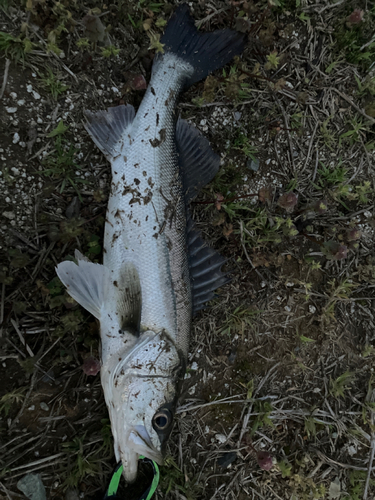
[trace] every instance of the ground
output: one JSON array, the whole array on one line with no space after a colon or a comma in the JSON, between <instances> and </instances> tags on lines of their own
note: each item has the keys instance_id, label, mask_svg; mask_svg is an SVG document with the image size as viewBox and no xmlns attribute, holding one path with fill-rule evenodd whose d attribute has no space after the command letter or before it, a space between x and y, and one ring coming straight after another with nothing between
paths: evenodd
<instances>
[{"instance_id":1,"label":"ground","mask_svg":"<svg viewBox=\"0 0 375 500\"><path fill-rule=\"evenodd\" d=\"M217 298L194 319L189 364L158 492L158 499L370 499L375 497L375 405L374 350L375 257L374 244L375 114L375 9L365 0L330 3L320 0L274 0L258 2L191 1L189 5L201 31L230 27L243 32L247 42L243 56L181 95L179 114L199 128L222 158L221 171L192 204L193 217L207 241L225 256L232 281L220 290ZM92 260L101 262L103 228L110 177L109 165L92 143L83 126L83 109L102 109L123 103L140 104L149 78L155 50L161 50L158 37L175 6L170 2L94 2L37 0L0 0L0 162L0 299L0 498L24 498L16 483L29 472L39 474L50 499L101 499L115 464L110 427L95 360L99 359L99 334L97 322L69 298L55 274L55 265L73 254L77 247ZM126 499L138 498L128 488Z\"/></svg>"}]
</instances>

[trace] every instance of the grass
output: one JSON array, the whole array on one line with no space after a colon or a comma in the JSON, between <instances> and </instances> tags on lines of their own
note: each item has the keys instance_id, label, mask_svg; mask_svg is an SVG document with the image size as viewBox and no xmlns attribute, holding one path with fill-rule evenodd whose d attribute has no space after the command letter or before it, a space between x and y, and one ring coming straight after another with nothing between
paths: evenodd
<instances>
[{"instance_id":1,"label":"grass","mask_svg":"<svg viewBox=\"0 0 375 500\"><path fill-rule=\"evenodd\" d=\"M46 69L46 73L40 75L40 82L43 87L51 94L54 100L57 100L65 91L69 89L69 85L65 85L61 80L61 75L54 75L52 68L48 67Z\"/></svg>"},{"instance_id":2,"label":"grass","mask_svg":"<svg viewBox=\"0 0 375 500\"><path fill-rule=\"evenodd\" d=\"M32 50L34 45L31 40L26 37L16 37L8 33L0 31L0 56L2 53L6 57L11 59L17 62L24 62L28 55Z\"/></svg>"},{"instance_id":3,"label":"grass","mask_svg":"<svg viewBox=\"0 0 375 500\"><path fill-rule=\"evenodd\" d=\"M87 184L87 180L83 179L76 174L81 169L80 165L76 162L75 157L78 151L71 143L71 142L62 136L66 129L62 132L58 132L57 135L49 136L54 138L54 150L42 161L43 169L40 174L57 182L59 193L63 193L66 187L71 186L75 190L81 201L82 201L81 193L78 188L79 185ZM63 131L63 125L61 121L55 131L60 127Z\"/></svg>"},{"instance_id":4,"label":"grass","mask_svg":"<svg viewBox=\"0 0 375 500\"><path fill-rule=\"evenodd\" d=\"M217 500L256 498L328 499L340 477L341 498L371 500L375 485L367 473L374 425L373 374L375 355L372 339L375 274L374 236L373 131L371 119L375 93L374 78L368 69L373 57L373 9L370 5L359 26L348 26L349 4L319 1L314 7L290 0L278 4L233 3L229 10L207 9L194 0L194 15L202 32L222 28L241 29L248 43L244 54L182 94L181 115L198 125L203 118L209 126L205 135L221 158L221 171L191 205L194 219L210 245L225 255L232 282L222 287L219 296L194 318L189 364L174 430L167 446L167 462L161 469L159 498ZM27 101L0 129L0 143L5 144L0 178L1 202L0 240L7 243L0 250L0 318L2 391L0 397L1 482L12 496L19 478L30 472L40 474L52 500L63 497L69 488L77 497L102 497L114 466L113 441L99 377L86 375L81 366L88 357L99 359L99 328L96 320L69 299L55 273L56 264L74 255L75 247L98 264L103 260L103 232L110 182L109 166L82 129L82 109L99 109L125 102L138 107L143 93L129 88L125 98L113 93L113 85L122 92L129 72L148 77L154 52L164 50L160 37L172 6L168 3L144 1L120 3L90 10L101 30L94 36L82 21L89 11L81 1L59 3L28 2L18 6L19 17L7 11L0 36L0 57L12 60L2 103L12 108L20 98ZM16 130L27 144L31 118L37 121L37 137L32 151L11 141ZM274 466L266 471L244 443L246 435L255 450L271 454ZM33 103L25 85L36 82L43 99ZM260 163L257 172L248 167L254 158ZM229 123L217 123L218 109ZM220 459L231 454L230 466Z\"/></svg>"}]
</instances>

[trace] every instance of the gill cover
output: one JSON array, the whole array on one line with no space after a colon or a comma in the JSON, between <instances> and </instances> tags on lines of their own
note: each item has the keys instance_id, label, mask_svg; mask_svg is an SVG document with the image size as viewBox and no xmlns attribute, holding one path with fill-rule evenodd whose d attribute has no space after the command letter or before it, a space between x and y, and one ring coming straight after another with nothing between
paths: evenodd
<instances>
[{"instance_id":1,"label":"gill cover","mask_svg":"<svg viewBox=\"0 0 375 500\"><path fill-rule=\"evenodd\" d=\"M174 343L165 332L156 334L150 330L140 335L138 342L131 351L126 352L122 355L118 353L109 357L102 367L101 376L112 426L116 458L123 462L125 479L130 482L136 479L138 457L143 455L162 465L165 445L173 426L173 417L184 369L183 355L178 352Z\"/></svg>"}]
</instances>

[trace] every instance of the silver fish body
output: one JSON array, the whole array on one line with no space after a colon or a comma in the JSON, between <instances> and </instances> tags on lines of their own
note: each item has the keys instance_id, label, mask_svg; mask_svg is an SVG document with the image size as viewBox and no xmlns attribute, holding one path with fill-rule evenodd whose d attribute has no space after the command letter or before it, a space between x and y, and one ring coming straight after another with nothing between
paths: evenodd
<instances>
[{"instance_id":1,"label":"silver fish body","mask_svg":"<svg viewBox=\"0 0 375 500\"><path fill-rule=\"evenodd\" d=\"M179 7L168 25L163 40L165 51L155 59L150 83L136 115L132 106L124 106L87 114L89 134L111 163L112 180L105 227L103 265L91 263L76 251L77 264L67 261L58 264L57 273L71 295L100 321L101 339L101 380L110 417L116 458L122 461L125 479L130 482L136 478L138 457L143 455L162 464L165 445L173 425L173 415L186 365L192 317L227 279L220 269L225 260L204 244L189 215L188 204L202 186L212 179L219 167L219 158L211 150L208 143L194 128L174 115L179 93L185 88L227 62L243 49L242 37L229 30L205 34L197 33L186 6Z\"/></svg>"}]
</instances>

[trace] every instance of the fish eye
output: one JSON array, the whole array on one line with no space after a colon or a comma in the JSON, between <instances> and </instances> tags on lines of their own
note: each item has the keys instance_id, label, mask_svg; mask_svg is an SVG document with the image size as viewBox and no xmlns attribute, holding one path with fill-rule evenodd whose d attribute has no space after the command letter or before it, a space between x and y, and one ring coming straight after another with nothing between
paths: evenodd
<instances>
[{"instance_id":1,"label":"fish eye","mask_svg":"<svg viewBox=\"0 0 375 500\"><path fill-rule=\"evenodd\" d=\"M159 410L154 416L152 422L154 429L158 432L162 432L166 430L171 424L173 419L171 413L168 409L162 408L164 409Z\"/></svg>"}]
</instances>

